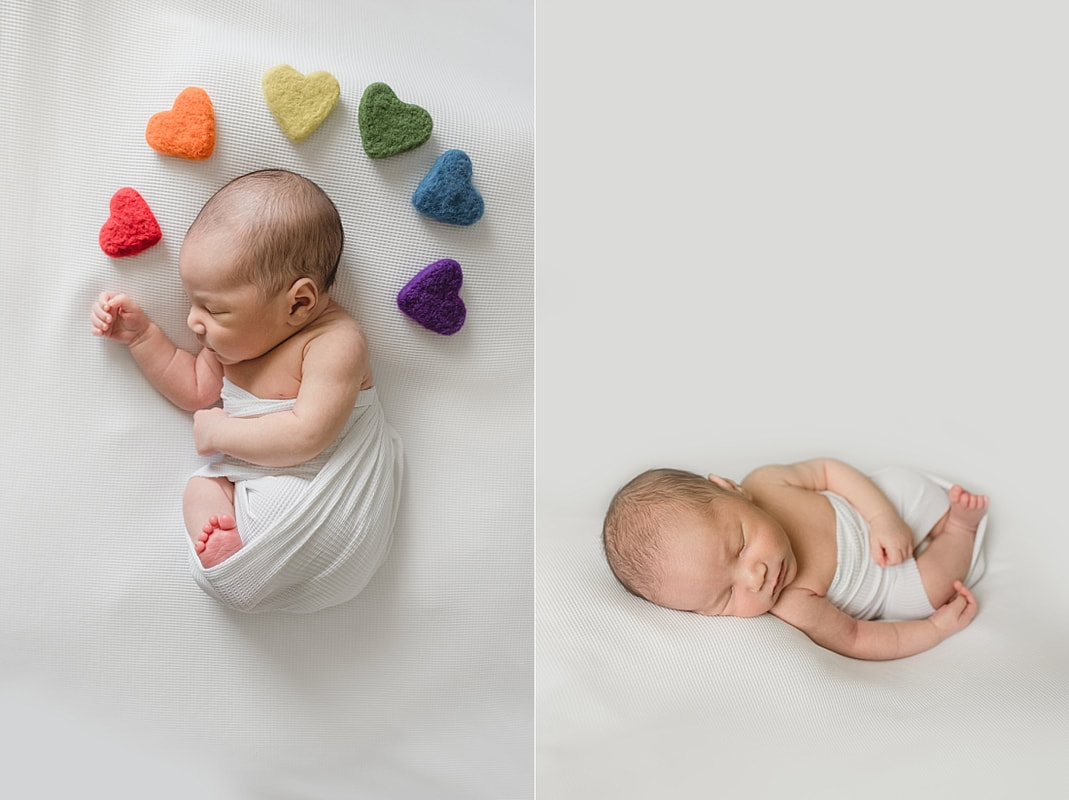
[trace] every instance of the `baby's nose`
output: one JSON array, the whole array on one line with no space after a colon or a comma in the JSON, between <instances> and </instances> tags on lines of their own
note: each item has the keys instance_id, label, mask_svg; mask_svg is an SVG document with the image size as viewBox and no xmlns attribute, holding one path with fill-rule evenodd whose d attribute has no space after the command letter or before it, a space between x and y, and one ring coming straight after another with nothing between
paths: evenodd
<instances>
[{"instance_id":1,"label":"baby's nose","mask_svg":"<svg viewBox=\"0 0 1069 800\"><path fill-rule=\"evenodd\" d=\"M199 322L199 318L194 309L191 309L187 318L187 326L195 333L199 335L204 333L203 325Z\"/></svg>"}]
</instances>

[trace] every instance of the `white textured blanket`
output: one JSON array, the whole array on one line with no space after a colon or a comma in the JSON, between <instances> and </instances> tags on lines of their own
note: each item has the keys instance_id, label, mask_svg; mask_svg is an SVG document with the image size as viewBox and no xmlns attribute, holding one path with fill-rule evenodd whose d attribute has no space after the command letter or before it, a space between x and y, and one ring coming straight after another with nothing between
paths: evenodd
<instances>
[{"instance_id":1,"label":"white textured blanket","mask_svg":"<svg viewBox=\"0 0 1069 800\"><path fill-rule=\"evenodd\" d=\"M361 392L340 437L315 459L288 469L270 469L226 456L196 471L199 476L225 478L235 483L235 513L243 547L220 564L204 569L190 541L191 567L198 584L216 598L237 610L255 612L274 611L315 612L354 598L366 585L389 553L400 495L403 470L403 448L400 438L388 424L374 387ZM296 400L260 399L224 378L222 395L224 411L236 418L290 411Z\"/></svg>"},{"instance_id":2,"label":"white textured blanket","mask_svg":"<svg viewBox=\"0 0 1069 800\"><path fill-rule=\"evenodd\" d=\"M0 465L0 696L1 796L69 798L106 790L113 798L184 797L254 798L520 800L533 796L533 614L534 126L533 3L244 0L118 0L111 2L0 0L0 72L4 84L0 150L0 276L17 291L18 317L0 345L0 405L4 456ZM182 236L204 202L230 178L268 166L295 170L322 185L341 212L347 240L332 297L358 319L368 339L376 388L388 421L404 442L405 472L390 554L356 599L312 614L240 613L204 593L190 576L189 543L181 515L183 486L206 460L196 455L191 419L152 390L122 346L90 336L88 315L100 290L130 293L180 347L195 349L176 265ZM304 141L291 142L265 103L263 76L281 64L336 77L341 95L329 116ZM431 114L434 132L421 147L373 160L362 147L359 114L364 91L378 81ZM146 144L146 123L188 87L203 87L215 105L216 147L201 162L163 155ZM448 257L462 266L466 323L450 337L431 332L398 310L397 294L425 266ZM412 206L412 195L440 156L455 148L468 154L486 213L464 228L425 217ZM154 211L164 235L159 244L131 258L110 259L97 243L114 191L134 186Z\"/></svg>"}]
</instances>

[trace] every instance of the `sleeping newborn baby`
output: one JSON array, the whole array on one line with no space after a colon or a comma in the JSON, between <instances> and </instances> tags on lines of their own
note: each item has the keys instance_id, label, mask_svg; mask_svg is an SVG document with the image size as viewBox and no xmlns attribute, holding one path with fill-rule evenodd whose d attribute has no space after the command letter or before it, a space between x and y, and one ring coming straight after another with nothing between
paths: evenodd
<instances>
[{"instance_id":1,"label":"sleeping newborn baby","mask_svg":"<svg viewBox=\"0 0 1069 800\"><path fill-rule=\"evenodd\" d=\"M607 559L618 580L632 593L661 606L708 615L751 617L769 612L803 631L816 643L849 657L878 660L893 659L925 651L970 624L978 609L970 589L983 573L982 541L989 499L904 468L886 468L869 477L836 459L816 459L789 465L771 465L756 469L739 484L728 479L669 469L645 471L620 489L611 502L604 522L603 539Z\"/></svg>"},{"instance_id":2,"label":"sleeping newborn baby","mask_svg":"<svg viewBox=\"0 0 1069 800\"><path fill-rule=\"evenodd\" d=\"M313 611L351 599L364 587L389 551L399 496L402 454L401 441L386 421L376 395L366 340L358 322L330 297L343 246L343 228L335 205L316 184L290 171L266 170L245 175L224 186L205 204L186 235L179 256L179 273L191 306L187 322L202 347L196 356L176 347L129 296L102 292L92 311L93 333L125 344L149 382L179 408L194 412L194 439L198 453L216 458L189 479L182 504L193 555L194 575L201 587L228 605L243 611Z\"/></svg>"}]
</instances>

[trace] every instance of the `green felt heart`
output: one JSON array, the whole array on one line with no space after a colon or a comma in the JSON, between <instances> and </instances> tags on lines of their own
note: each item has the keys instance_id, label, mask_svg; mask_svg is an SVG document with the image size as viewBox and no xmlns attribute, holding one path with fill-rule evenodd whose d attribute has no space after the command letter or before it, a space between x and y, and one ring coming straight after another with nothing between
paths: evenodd
<instances>
[{"instance_id":1,"label":"green felt heart","mask_svg":"<svg viewBox=\"0 0 1069 800\"><path fill-rule=\"evenodd\" d=\"M429 139L433 126L430 114L418 105L406 103L398 99L392 89L384 83L376 82L366 88L360 102L358 116L359 127L364 149L370 158L386 158L418 147Z\"/></svg>"}]
</instances>

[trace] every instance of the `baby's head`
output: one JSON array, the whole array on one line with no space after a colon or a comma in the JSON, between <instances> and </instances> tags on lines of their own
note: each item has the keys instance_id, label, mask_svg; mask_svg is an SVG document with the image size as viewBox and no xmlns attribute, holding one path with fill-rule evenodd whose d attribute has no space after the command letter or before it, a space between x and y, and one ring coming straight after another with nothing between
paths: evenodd
<instances>
[{"instance_id":1,"label":"baby's head","mask_svg":"<svg viewBox=\"0 0 1069 800\"><path fill-rule=\"evenodd\" d=\"M233 278L256 286L264 297L271 297L287 289L301 278L309 278L321 293L327 293L334 283L344 243L344 235L340 216L334 204L317 184L295 173L284 170L273 169L254 172L235 179L218 190L203 207L187 232L186 241L213 235L227 236L234 244L233 257L218 265L220 269L233 270Z\"/></svg>"},{"instance_id":2,"label":"baby's head","mask_svg":"<svg viewBox=\"0 0 1069 800\"><path fill-rule=\"evenodd\" d=\"M330 307L329 290L334 282L343 245L343 232L339 215L333 203L316 184L296 174L281 170L267 170L248 174L225 185L206 203L188 231L179 256L179 273L191 306L187 323L201 344L212 351L224 366L258 358L313 321Z\"/></svg>"},{"instance_id":3,"label":"baby's head","mask_svg":"<svg viewBox=\"0 0 1069 800\"><path fill-rule=\"evenodd\" d=\"M748 492L731 480L674 469L654 469L639 474L616 493L609 505L603 528L603 543L608 563L620 583L635 595L661 606L711 615L755 616L770 610L792 574L793 556L784 528L754 504Z\"/></svg>"}]
</instances>

